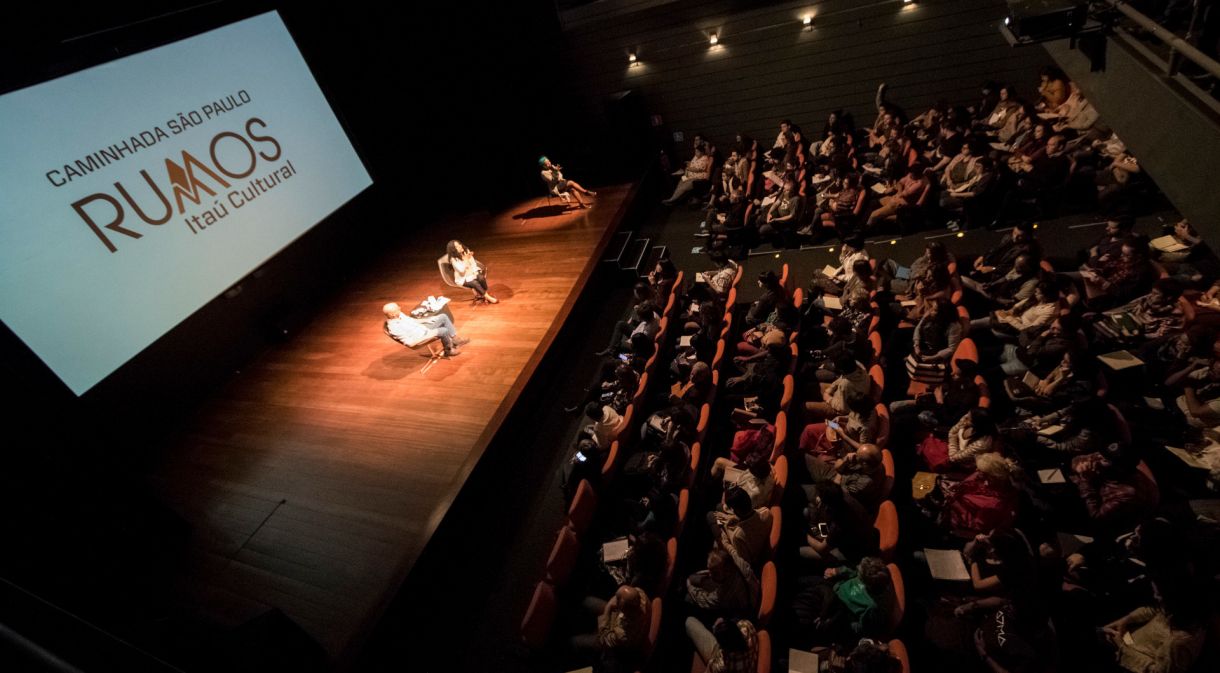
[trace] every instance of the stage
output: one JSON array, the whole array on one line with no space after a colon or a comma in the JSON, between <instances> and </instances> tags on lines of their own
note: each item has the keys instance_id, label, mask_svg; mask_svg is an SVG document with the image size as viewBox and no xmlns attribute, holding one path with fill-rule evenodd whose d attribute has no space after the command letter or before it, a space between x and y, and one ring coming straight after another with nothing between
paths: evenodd
<instances>
[{"instance_id":1,"label":"stage","mask_svg":"<svg viewBox=\"0 0 1220 673\"><path fill-rule=\"evenodd\" d=\"M405 235L400 248L387 250L375 267L350 281L289 341L263 354L202 406L179 437L172 441L149 476L163 499L185 517L195 530L178 590L209 619L235 625L271 607L279 608L325 648L333 661L347 658L379 617L437 527L571 311L633 195L630 185L601 189L592 209L561 212L538 197L495 215L470 216ZM391 300L410 307L426 295L448 295L459 335L471 340L454 359L442 359L426 373L419 371L427 360L383 335L381 306ZM451 238L461 239L488 268L488 278L498 305L472 305L469 290L445 287L435 262Z\"/></svg>"}]
</instances>

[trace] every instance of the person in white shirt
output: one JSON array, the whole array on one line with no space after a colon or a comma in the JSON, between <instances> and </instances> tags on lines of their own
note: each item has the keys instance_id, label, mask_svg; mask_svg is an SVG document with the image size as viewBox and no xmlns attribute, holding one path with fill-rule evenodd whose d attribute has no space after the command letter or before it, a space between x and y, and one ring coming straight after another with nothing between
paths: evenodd
<instances>
[{"instance_id":1,"label":"person in white shirt","mask_svg":"<svg viewBox=\"0 0 1220 673\"><path fill-rule=\"evenodd\" d=\"M494 304L499 300L490 294L485 272L485 266L475 259L472 251L457 240L451 240L447 245L448 260L453 270L455 283L472 289L476 294L476 300Z\"/></svg>"},{"instance_id":2,"label":"person in white shirt","mask_svg":"<svg viewBox=\"0 0 1220 673\"><path fill-rule=\"evenodd\" d=\"M397 303L391 302L382 306L385 317L384 330L391 338L407 346L414 346L434 336L441 340L446 358L461 354L457 347L469 343L468 339L459 338L452 322L448 315L441 313L425 318L417 319L403 313Z\"/></svg>"},{"instance_id":3,"label":"person in white shirt","mask_svg":"<svg viewBox=\"0 0 1220 673\"><path fill-rule=\"evenodd\" d=\"M593 422L583 428L583 433L591 438L601 450L607 449L616 440L626 424L626 419L615 411L613 407L595 402L590 402L585 409L585 415Z\"/></svg>"}]
</instances>

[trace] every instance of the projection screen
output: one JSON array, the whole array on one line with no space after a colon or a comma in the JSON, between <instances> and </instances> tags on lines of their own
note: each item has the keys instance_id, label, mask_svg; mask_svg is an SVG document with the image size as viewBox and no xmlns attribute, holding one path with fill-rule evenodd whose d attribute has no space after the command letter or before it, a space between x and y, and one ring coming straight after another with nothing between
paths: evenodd
<instances>
[{"instance_id":1,"label":"projection screen","mask_svg":"<svg viewBox=\"0 0 1220 673\"><path fill-rule=\"evenodd\" d=\"M372 184L370 178L278 14L272 11L219 29L0 96L0 318L79 396L143 349Z\"/></svg>"}]
</instances>

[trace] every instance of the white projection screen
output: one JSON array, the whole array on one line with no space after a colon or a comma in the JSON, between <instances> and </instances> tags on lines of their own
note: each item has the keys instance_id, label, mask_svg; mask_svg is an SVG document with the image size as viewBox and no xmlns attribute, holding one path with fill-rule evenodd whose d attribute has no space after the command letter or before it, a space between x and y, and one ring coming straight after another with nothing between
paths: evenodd
<instances>
[{"instance_id":1,"label":"white projection screen","mask_svg":"<svg viewBox=\"0 0 1220 673\"><path fill-rule=\"evenodd\" d=\"M270 12L190 38L0 96L0 318L79 396L193 313L373 183L278 14Z\"/></svg>"}]
</instances>

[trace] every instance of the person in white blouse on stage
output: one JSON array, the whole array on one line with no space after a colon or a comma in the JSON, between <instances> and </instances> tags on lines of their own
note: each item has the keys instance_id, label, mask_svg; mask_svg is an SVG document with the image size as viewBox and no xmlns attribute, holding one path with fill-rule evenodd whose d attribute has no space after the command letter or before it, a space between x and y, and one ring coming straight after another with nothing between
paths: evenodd
<instances>
[{"instance_id":1,"label":"person in white blouse on stage","mask_svg":"<svg viewBox=\"0 0 1220 673\"><path fill-rule=\"evenodd\" d=\"M488 292L488 285L483 265L475 260L472 251L464 246L460 241L452 240L447 245L447 251L449 262L453 269L455 283L472 289L476 294L478 300L485 301L492 304L499 303L497 299Z\"/></svg>"}]
</instances>

